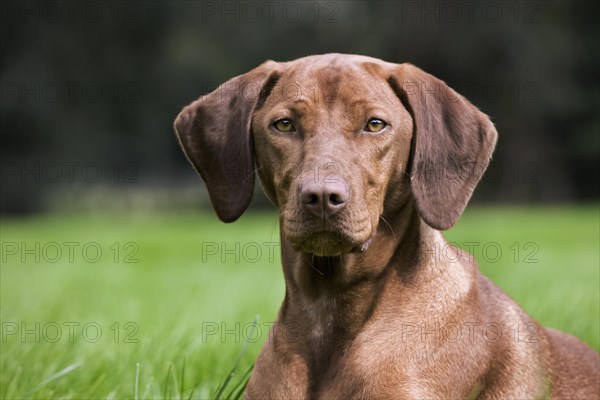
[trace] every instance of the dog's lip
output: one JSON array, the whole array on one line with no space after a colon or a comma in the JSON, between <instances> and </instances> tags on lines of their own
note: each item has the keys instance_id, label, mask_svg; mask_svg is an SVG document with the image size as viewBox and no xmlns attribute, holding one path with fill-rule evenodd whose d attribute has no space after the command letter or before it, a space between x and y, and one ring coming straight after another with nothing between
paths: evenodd
<instances>
[{"instance_id":1,"label":"dog's lip","mask_svg":"<svg viewBox=\"0 0 600 400\"><path fill-rule=\"evenodd\" d=\"M315 231L292 240L293 246L296 251L306 252L305 243L311 239L318 235L324 234L333 236L336 241L340 243L340 247L345 247L350 249L341 253L363 253L367 251L372 241L373 236L371 236L365 241L361 243L356 243L356 240L350 236L341 232L327 229L323 229L321 230Z\"/></svg>"},{"instance_id":2,"label":"dog's lip","mask_svg":"<svg viewBox=\"0 0 600 400\"><path fill-rule=\"evenodd\" d=\"M315 237L319 235L329 235L340 241L344 241L349 243L353 242L350 236L336 229L332 229L324 228L325 229L311 231L302 235L297 241L302 242L310 239Z\"/></svg>"},{"instance_id":3,"label":"dog's lip","mask_svg":"<svg viewBox=\"0 0 600 400\"><path fill-rule=\"evenodd\" d=\"M347 252L341 250L345 248L348 249L352 247L352 241L346 236L339 232L327 229L322 229L320 230L312 231L297 237L289 238L295 251L306 253L313 253L321 255L325 255L318 251L310 242L314 240L325 237L329 237L332 241L336 243L335 247L339 249L339 254ZM332 255L337 252L333 250L332 254L326 254L328 255Z\"/></svg>"}]
</instances>

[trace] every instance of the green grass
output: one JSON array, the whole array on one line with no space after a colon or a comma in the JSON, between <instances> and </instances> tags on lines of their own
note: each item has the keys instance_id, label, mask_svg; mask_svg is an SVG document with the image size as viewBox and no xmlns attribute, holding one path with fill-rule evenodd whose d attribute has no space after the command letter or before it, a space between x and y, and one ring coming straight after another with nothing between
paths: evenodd
<instances>
[{"instance_id":1,"label":"green grass","mask_svg":"<svg viewBox=\"0 0 600 400\"><path fill-rule=\"evenodd\" d=\"M211 213L165 215L75 216L56 215L24 219L3 219L0 230L2 246L0 317L2 323L0 397L7 399L34 398L38 399L209 398L214 397L249 339L248 346L231 381L221 395L226 398L253 363L267 335L269 322L273 320L283 297L284 289L278 251L279 231L274 213L245 215L234 225L221 224ZM474 254L483 272L517 300L527 312L542 323L577 335L596 349L600 348L599 216L597 207L571 208L471 208L445 237L464 247L466 242L476 242ZM78 243L70 259L68 242ZM261 317L254 331L252 322L257 314ZM57 246L64 251L60 258L55 252ZM100 258L95 255L96 248L103 250ZM501 248L501 258L493 251ZM230 253L223 252L223 242ZM87 244L87 255L81 249Z\"/></svg>"}]
</instances>

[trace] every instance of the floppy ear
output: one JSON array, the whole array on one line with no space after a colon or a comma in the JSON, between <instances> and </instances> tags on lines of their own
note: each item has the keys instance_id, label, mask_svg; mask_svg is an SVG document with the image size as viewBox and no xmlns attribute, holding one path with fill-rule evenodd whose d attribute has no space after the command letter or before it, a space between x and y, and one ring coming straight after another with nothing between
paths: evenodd
<instances>
[{"instance_id":1,"label":"floppy ear","mask_svg":"<svg viewBox=\"0 0 600 400\"><path fill-rule=\"evenodd\" d=\"M225 222L232 222L239 218L249 205L253 194L254 184L254 166L253 147L250 130L253 111L259 99L267 96L266 83L276 78L275 74L276 62L269 61L249 72L231 79L209 94L200 98L184 108L177 117L174 124L175 131L185 155L205 182L213 206L219 218Z\"/></svg>"},{"instance_id":2,"label":"floppy ear","mask_svg":"<svg viewBox=\"0 0 600 400\"><path fill-rule=\"evenodd\" d=\"M412 116L414 125L411 154L409 169L412 192L420 214L427 224L436 229L449 229L458 220L488 164L497 139L497 133L490 119L464 98L451 89L442 81L409 64L397 65L388 81Z\"/></svg>"}]
</instances>

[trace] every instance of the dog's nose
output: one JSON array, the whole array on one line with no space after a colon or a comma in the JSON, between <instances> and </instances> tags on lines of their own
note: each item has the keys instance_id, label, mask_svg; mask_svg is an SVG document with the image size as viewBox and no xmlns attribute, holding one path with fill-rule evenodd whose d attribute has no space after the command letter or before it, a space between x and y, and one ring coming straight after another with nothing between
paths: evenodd
<instances>
[{"instance_id":1,"label":"dog's nose","mask_svg":"<svg viewBox=\"0 0 600 400\"><path fill-rule=\"evenodd\" d=\"M349 193L348 186L342 178L335 176L330 176L325 182L320 181L316 182L312 179L307 180L302 184L300 194L301 200L304 208L316 216L323 219L334 215L345 207L349 199Z\"/></svg>"}]
</instances>

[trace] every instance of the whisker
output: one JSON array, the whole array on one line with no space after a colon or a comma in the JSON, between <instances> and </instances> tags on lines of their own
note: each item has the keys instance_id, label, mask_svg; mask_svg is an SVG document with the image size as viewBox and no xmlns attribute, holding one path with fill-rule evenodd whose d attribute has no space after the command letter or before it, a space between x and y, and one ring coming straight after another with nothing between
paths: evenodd
<instances>
[{"instance_id":1,"label":"whisker","mask_svg":"<svg viewBox=\"0 0 600 400\"><path fill-rule=\"evenodd\" d=\"M324 276L324 274L318 269L314 266L314 256L315 258L314 252L311 256L311 268L317 272L321 275Z\"/></svg>"},{"instance_id":2,"label":"whisker","mask_svg":"<svg viewBox=\"0 0 600 400\"><path fill-rule=\"evenodd\" d=\"M278 215L274 217L273 218L270 224L270 228L269 239L272 240L273 240L273 234L274 234L279 222L279 217Z\"/></svg>"},{"instance_id":3,"label":"whisker","mask_svg":"<svg viewBox=\"0 0 600 400\"><path fill-rule=\"evenodd\" d=\"M390 230L393 236L394 240L395 243L397 241L396 236L394 231L392 227L388 221L387 221L381 214L380 219L386 223Z\"/></svg>"},{"instance_id":4,"label":"whisker","mask_svg":"<svg viewBox=\"0 0 600 400\"><path fill-rule=\"evenodd\" d=\"M246 178L249 178L253 176L255 178L257 175L258 177L258 171L260 168L255 166L255 168L251 171L249 176Z\"/></svg>"}]
</instances>

